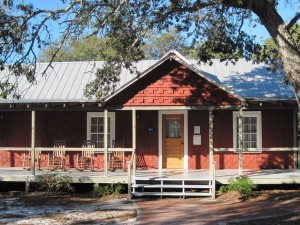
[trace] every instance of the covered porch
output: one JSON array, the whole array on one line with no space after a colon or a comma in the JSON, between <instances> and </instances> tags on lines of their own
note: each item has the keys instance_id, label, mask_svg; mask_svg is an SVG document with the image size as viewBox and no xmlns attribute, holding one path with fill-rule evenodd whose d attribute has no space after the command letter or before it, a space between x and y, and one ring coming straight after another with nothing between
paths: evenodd
<instances>
[{"instance_id":1,"label":"covered porch","mask_svg":"<svg viewBox=\"0 0 300 225\"><path fill-rule=\"evenodd\" d=\"M47 158L49 153L57 149L50 144L55 136L67 140L67 146L61 147L65 152L65 170L76 168L76 157L89 148L81 146L82 140L90 138L89 133L91 118L102 118L103 132L98 134L98 139L102 141L103 146L95 146L91 149L94 153L94 165L95 171L101 169L107 177L110 170L109 161L110 155L117 151L124 153L123 169L127 172L129 162L133 173L137 170L145 171L153 169L169 169L165 158L173 155L166 155L163 143L164 130L164 115L171 115L182 116L182 133L179 138L173 138L180 141L181 153L179 157L183 164L171 169L198 170L212 170L211 163L216 162L216 170L239 170L239 175L243 175L243 170L278 169L291 169L298 168L299 147L297 147L296 116L287 117L291 122L288 128L290 133L282 134L281 130L275 131L273 122L264 122L265 132L272 133L271 141L264 140L264 146L257 148L251 148L243 147L242 129L239 129L239 133L235 133L232 126L234 113L238 112L238 121L236 125L241 126L245 109L235 106L196 107L180 106L167 107L163 106L149 107L127 107L103 109L89 108L93 116L89 118L89 112L73 111L69 112L61 111L44 111L40 108L36 111L18 112L13 112L15 118L21 118L24 125L20 124L21 120L9 119L9 110L1 122L3 130L7 127L4 122L14 127L18 125L22 127L16 135L7 130L6 136L2 135L0 151L0 167L21 167L24 159L24 154L30 152L33 156L37 151L41 153L41 161L39 166L32 156L31 173L34 176L39 168L47 169ZM125 140L124 146L115 148L112 144L113 139L121 139ZM268 109L261 110L262 118L270 116ZM46 140L46 145L36 146L37 141L42 139ZM240 148L233 146L232 139L240 142ZM55 124L51 120L61 116L62 118ZM293 110L287 109L279 113L283 115ZM75 127L78 121L82 124L73 131L71 127ZM273 140L282 148L271 145ZM8 144L12 143L14 147L5 144L5 140ZM73 115L78 119L69 118ZM115 118L111 117L112 112ZM274 118L278 115L274 114Z\"/></svg>"}]
</instances>

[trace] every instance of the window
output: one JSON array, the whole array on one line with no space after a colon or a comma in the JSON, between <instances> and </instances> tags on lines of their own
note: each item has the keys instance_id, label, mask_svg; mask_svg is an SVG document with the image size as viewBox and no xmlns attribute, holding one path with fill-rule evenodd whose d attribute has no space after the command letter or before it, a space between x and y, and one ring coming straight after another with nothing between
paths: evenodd
<instances>
[{"instance_id":1,"label":"window","mask_svg":"<svg viewBox=\"0 0 300 225\"><path fill-rule=\"evenodd\" d=\"M242 128L243 148L260 148L262 147L262 143L261 120L261 112L255 111L251 111L246 112L243 112ZM239 140L238 142L239 132L238 119L239 113L234 111L233 116L233 132L234 132L233 136L234 148L238 148L239 146Z\"/></svg>"},{"instance_id":2,"label":"window","mask_svg":"<svg viewBox=\"0 0 300 225\"><path fill-rule=\"evenodd\" d=\"M166 121L166 138L180 138L181 134L180 133L181 128L180 127L180 118L167 118Z\"/></svg>"},{"instance_id":3,"label":"window","mask_svg":"<svg viewBox=\"0 0 300 225\"><path fill-rule=\"evenodd\" d=\"M101 148L105 147L104 146L104 113L102 112L91 112L87 113L87 139L95 142L96 147ZM113 112L109 112L108 115L108 147L112 147L112 141L115 137L115 113Z\"/></svg>"}]
</instances>

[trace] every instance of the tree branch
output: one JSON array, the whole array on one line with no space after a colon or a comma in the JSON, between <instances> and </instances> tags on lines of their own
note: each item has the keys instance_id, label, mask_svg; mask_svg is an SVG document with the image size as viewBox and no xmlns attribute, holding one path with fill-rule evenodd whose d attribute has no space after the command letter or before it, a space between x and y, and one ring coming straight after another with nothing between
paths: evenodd
<instances>
[{"instance_id":1,"label":"tree branch","mask_svg":"<svg viewBox=\"0 0 300 225\"><path fill-rule=\"evenodd\" d=\"M291 29L293 25L297 22L298 19L300 19L300 13L298 12L295 16L289 23L286 28L289 30Z\"/></svg>"}]
</instances>

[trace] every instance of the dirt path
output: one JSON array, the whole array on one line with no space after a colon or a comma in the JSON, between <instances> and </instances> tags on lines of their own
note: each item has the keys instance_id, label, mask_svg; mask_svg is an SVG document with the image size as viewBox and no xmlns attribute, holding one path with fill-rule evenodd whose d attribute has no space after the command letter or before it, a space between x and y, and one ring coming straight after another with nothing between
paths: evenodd
<instances>
[{"instance_id":1,"label":"dirt path","mask_svg":"<svg viewBox=\"0 0 300 225\"><path fill-rule=\"evenodd\" d=\"M46 193L32 193L28 195L20 193L11 197L9 194L2 193L0 197L0 224L8 224L12 225L19 224L41 224L45 225L60 224L69 225L80 224L97 224L116 223L133 224L137 216L136 206L131 202L123 198L113 199L109 198L105 199L98 199L86 197L82 194L56 193L50 195Z\"/></svg>"},{"instance_id":2,"label":"dirt path","mask_svg":"<svg viewBox=\"0 0 300 225\"><path fill-rule=\"evenodd\" d=\"M137 201L137 205L140 207L141 213L140 224L146 225L155 224L209 224L219 225L232 224L245 224L249 225L260 224L270 225L279 224L283 224L290 225L295 224L300 224L300 192L298 191L289 194L279 193L269 194L241 202L235 198L227 199L212 200L194 199L165 199L141 200Z\"/></svg>"}]
</instances>

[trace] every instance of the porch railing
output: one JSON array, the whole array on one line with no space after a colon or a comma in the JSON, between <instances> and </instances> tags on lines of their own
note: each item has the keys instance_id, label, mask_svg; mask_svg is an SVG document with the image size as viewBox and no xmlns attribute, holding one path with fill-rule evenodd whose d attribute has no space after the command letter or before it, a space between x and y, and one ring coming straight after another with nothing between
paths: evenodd
<instances>
[{"instance_id":1,"label":"porch railing","mask_svg":"<svg viewBox=\"0 0 300 225\"><path fill-rule=\"evenodd\" d=\"M92 148L84 147L86 148L76 147L66 147L60 149L63 150L67 153L70 152L81 152L84 150L93 150L97 155L97 153L101 154L105 154L106 151L105 148ZM16 152L28 152L34 150L30 147L0 147L0 153L1 151ZM107 152L110 154L116 151L126 152L127 153L131 153L131 157L130 161L132 165L133 164L134 152L133 148L108 148ZM50 152L58 149L54 147L36 147L35 149L36 151L45 152Z\"/></svg>"}]
</instances>

